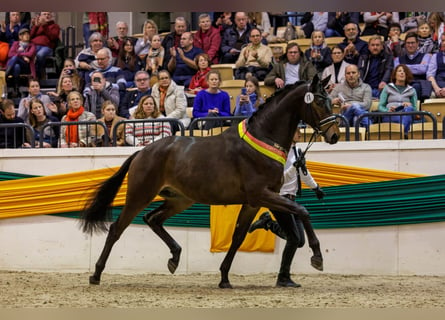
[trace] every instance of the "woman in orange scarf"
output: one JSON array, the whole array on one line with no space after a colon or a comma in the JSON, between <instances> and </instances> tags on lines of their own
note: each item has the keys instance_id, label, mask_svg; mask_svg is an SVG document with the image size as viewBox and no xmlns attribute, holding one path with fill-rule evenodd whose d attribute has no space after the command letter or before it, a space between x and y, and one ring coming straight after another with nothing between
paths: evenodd
<instances>
[{"instance_id":1,"label":"woman in orange scarf","mask_svg":"<svg viewBox=\"0 0 445 320\"><path fill-rule=\"evenodd\" d=\"M72 147L85 147L95 140L95 125L76 125L64 125L61 129L61 148ZM85 110L83 106L83 97L78 91L73 91L68 94L67 98L68 110L66 115L62 118L61 122L95 121L96 119L94 114Z\"/></svg>"}]
</instances>

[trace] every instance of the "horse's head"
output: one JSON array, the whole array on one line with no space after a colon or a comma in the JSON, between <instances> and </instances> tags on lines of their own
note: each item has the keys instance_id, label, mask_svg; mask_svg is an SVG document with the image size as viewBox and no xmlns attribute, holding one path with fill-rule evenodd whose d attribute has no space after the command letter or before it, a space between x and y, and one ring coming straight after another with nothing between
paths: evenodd
<instances>
[{"instance_id":1,"label":"horse's head","mask_svg":"<svg viewBox=\"0 0 445 320\"><path fill-rule=\"evenodd\" d=\"M317 73L309 85L308 89L304 97L305 109L303 121L308 124L325 138L325 141L331 144L335 144L339 139L340 133L336 119L332 112L331 100L324 88L330 80L330 76L320 81L318 74Z\"/></svg>"}]
</instances>

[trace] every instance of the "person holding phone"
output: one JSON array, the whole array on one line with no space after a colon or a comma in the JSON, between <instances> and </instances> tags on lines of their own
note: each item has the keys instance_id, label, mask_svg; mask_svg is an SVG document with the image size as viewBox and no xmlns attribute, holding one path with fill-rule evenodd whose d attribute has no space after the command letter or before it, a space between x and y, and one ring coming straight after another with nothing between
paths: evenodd
<instances>
[{"instance_id":1,"label":"person holding phone","mask_svg":"<svg viewBox=\"0 0 445 320\"><path fill-rule=\"evenodd\" d=\"M101 107L104 102L108 100L112 101L115 105L119 105L119 89L118 85L107 81L103 75L100 71L95 71L91 73L91 82L89 86L84 89L83 94L85 99L84 106L86 110L92 113L98 118L102 117L102 112Z\"/></svg>"},{"instance_id":2,"label":"person holding phone","mask_svg":"<svg viewBox=\"0 0 445 320\"><path fill-rule=\"evenodd\" d=\"M246 80L243 88L241 88L241 93L236 99L236 103L235 107L234 116L249 116L257 110L258 106L264 102L261 96L258 79L255 77L251 77Z\"/></svg>"}]
</instances>

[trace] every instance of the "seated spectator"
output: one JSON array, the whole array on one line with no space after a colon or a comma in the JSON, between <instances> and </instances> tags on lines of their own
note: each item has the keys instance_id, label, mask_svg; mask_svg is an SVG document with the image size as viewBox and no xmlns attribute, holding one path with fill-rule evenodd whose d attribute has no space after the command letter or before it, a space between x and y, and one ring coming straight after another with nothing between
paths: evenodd
<instances>
[{"instance_id":1,"label":"seated spectator","mask_svg":"<svg viewBox=\"0 0 445 320\"><path fill-rule=\"evenodd\" d=\"M8 128L0 128L0 148L18 148L22 147L25 141L25 128L15 127ZM17 116L16 115L15 106L13 101L8 99L4 99L1 105L0 114L0 124L5 124L24 123L24 120Z\"/></svg>"},{"instance_id":2,"label":"seated spectator","mask_svg":"<svg viewBox=\"0 0 445 320\"><path fill-rule=\"evenodd\" d=\"M102 115L101 107L104 101L111 100L115 105L119 105L119 88L117 84L111 83L105 79L101 72L97 71L93 71L91 74L91 81L89 86L85 88L83 92L84 100L84 109L92 113L98 118Z\"/></svg>"},{"instance_id":3,"label":"seated spectator","mask_svg":"<svg viewBox=\"0 0 445 320\"><path fill-rule=\"evenodd\" d=\"M9 46L9 44L0 40L0 68L5 68L8 60Z\"/></svg>"},{"instance_id":4,"label":"seated spectator","mask_svg":"<svg viewBox=\"0 0 445 320\"><path fill-rule=\"evenodd\" d=\"M91 145L92 142L96 141L95 130L95 125L88 125L74 124L72 125L65 125L61 127L61 131L60 144L62 148L73 147L85 147ZM62 118L62 122L71 122L92 121L97 120L94 114L85 110L83 106L83 97L78 91L74 91L68 94L68 110L66 115Z\"/></svg>"},{"instance_id":5,"label":"seated spectator","mask_svg":"<svg viewBox=\"0 0 445 320\"><path fill-rule=\"evenodd\" d=\"M6 78L10 75L12 76L15 87L18 87L18 81L20 74L30 74L34 79L36 76L36 70L34 61L36 54L36 48L34 44L30 42L30 34L28 29L21 29L19 32L19 41L15 41L10 49L8 53L8 58L7 67L5 73Z\"/></svg>"},{"instance_id":6,"label":"seated spectator","mask_svg":"<svg viewBox=\"0 0 445 320\"><path fill-rule=\"evenodd\" d=\"M431 58L431 54L425 53L420 53L419 48L418 36L415 32L411 32L406 35L405 40L405 45L404 49L399 57L395 58L394 63L395 68L399 64L405 64L410 70L414 78L410 84L416 91L418 99L421 101L430 97L432 90L431 82L427 80L427 73L428 67L430 63Z\"/></svg>"},{"instance_id":7,"label":"seated spectator","mask_svg":"<svg viewBox=\"0 0 445 320\"><path fill-rule=\"evenodd\" d=\"M251 28L249 36L250 42L245 46L243 47L235 65L235 79L245 79L251 76L255 76L258 80L263 81L270 70L272 58L272 51L270 47L261 43L261 31L256 28Z\"/></svg>"},{"instance_id":8,"label":"seated spectator","mask_svg":"<svg viewBox=\"0 0 445 320\"><path fill-rule=\"evenodd\" d=\"M116 24L116 32L117 36L111 37L107 40L107 47L111 50L112 54L112 63L114 63L117 58L119 53L119 49L122 47L124 42L126 38L129 38L128 33L128 25L126 22L122 21L118 21ZM135 43L137 39L132 37L130 37L133 42L134 43Z\"/></svg>"},{"instance_id":9,"label":"seated spectator","mask_svg":"<svg viewBox=\"0 0 445 320\"><path fill-rule=\"evenodd\" d=\"M5 16L6 20L4 25L0 25L0 38L3 38L9 45L11 47L15 41L19 41L19 31L22 29L29 29L29 21L23 20L22 22L21 16L21 12L6 12ZM8 19L8 14L9 16L9 22Z\"/></svg>"},{"instance_id":10,"label":"seated spectator","mask_svg":"<svg viewBox=\"0 0 445 320\"><path fill-rule=\"evenodd\" d=\"M287 44L285 58L279 61L279 63L274 65L271 71L269 72L264 80L265 85L270 86L275 86L277 90L282 88L286 85L293 84L297 81L309 81L314 77L317 71L310 61L309 62L301 51L297 43L293 42Z\"/></svg>"},{"instance_id":11,"label":"seated spectator","mask_svg":"<svg viewBox=\"0 0 445 320\"><path fill-rule=\"evenodd\" d=\"M128 145L137 146L145 146L172 134L171 127L169 122L144 122L142 123L126 124L125 136L125 140ZM153 97L149 95L143 97L140 101L132 119L161 119L165 117L159 110Z\"/></svg>"},{"instance_id":12,"label":"seated spectator","mask_svg":"<svg viewBox=\"0 0 445 320\"><path fill-rule=\"evenodd\" d=\"M212 24L213 26L214 27L218 29L221 35L225 32L225 30L233 26L233 19L232 12L213 12L214 14L214 20Z\"/></svg>"},{"instance_id":13,"label":"seated spectator","mask_svg":"<svg viewBox=\"0 0 445 320\"><path fill-rule=\"evenodd\" d=\"M427 75L427 79L431 82L433 90L435 94L436 98L445 98L445 32L441 38L440 50L431 57L430 63L428 67L426 75Z\"/></svg>"},{"instance_id":14,"label":"seated spectator","mask_svg":"<svg viewBox=\"0 0 445 320\"><path fill-rule=\"evenodd\" d=\"M173 81L178 85L188 87L192 77L196 73L197 67L194 61L194 59L198 54L203 52L202 49L198 48L193 45L193 37L192 33L188 32L184 32L181 36L180 43L180 47L176 48L170 48L170 60L168 63L168 69L172 76Z\"/></svg>"},{"instance_id":15,"label":"seated spectator","mask_svg":"<svg viewBox=\"0 0 445 320\"><path fill-rule=\"evenodd\" d=\"M180 40L183 33L187 31L187 22L184 17L176 17L174 25L174 31L173 31L165 36L162 41L162 47L164 48L165 52L164 62L160 69L168 69L168 64L170 60L171 56L170 51L171 53L171 48L178 48L180 45Z\"/></svg>"},{"instance_id":16,"label":"seated spectator","mask_svg":"<svg viewBox=\"0 0 445 320\"><path fill-rule=\"evenodd\" d=\"M222 54L220 63L234 63L238 60L241 50L244 45L248 44L249 40L249 35L251 27L248 23L248 18L246 12L236 12L234 20L234 25L226 29L223 34L221 42L221 54Z\"/></svg>"},{"instance_id":17,"label":"seated spectator","mask_svg":"<svg viewBox=\"0 0 445 320\"><path fill-rule=\"evenodd\" d=\"M234 112L234 116L247 116L247 117L251 116L253 112L255 112L260 104L265 103L261 95L258 78L253 77L249 77L251 78L246 79L244 87L241 89L241 93L236 99L236 104Z\"/></svg>"},{"instance_id":18,"label":"seated spectator","mask_svg":"<svg viewBox=\"0 0 445 320\"><path fill-rule=\"evenodd\" d=\"M133 43L130 38L126 38L123 42L121 47L120 47L118 55L115 64L121 71L126 82L126 87L129 88L134 86L134 82L133 82L136 71L143 70L143 63L135 52Z\"/></svg>"},{"instance_id":19,"label":"seated spectator","mask_svg":"<svg viewBox=\"0 0 445 320\"><path fill-rule=\"evenodd\" d=\"M135 49L134 47L135 52L139 57L142 62L146 61L147 55L151 46L151 44L153 36L158 34L158 27L155 21L149 19L144 22L143 29L143 36L140 38L138 38L135 44Z\"/></svg>"},{"instance_id":20,"label":"seated spectator","mask_svg":"<svg viewBox=\"0 0 445 320\"><path fill-rule=\"evenodd\" d=\"M135 75L134 81L136 84L136 90L127 90L122 100L119 104L119 108L118 112L119 116L123 117L128 118L130 117L130 113L134 111L138 104L141 98L146 95L150 95L151 93L150 79L148 73L145 71L138 71Z\"/></svg>"},{"instance_id":21,"label":"seated spectator","mask_svg":"<svg viewBox=\"0 0 445 320\"><path fill-rule=\"evenodd\" d=\"M402 49L404 45L404 41L400 39L401 31L401 25L398 23L391 23L389 26L388 34L388 38L384 43L384 48L388 53L392 54L394 58L399 57L402 53Z\"/></svg>"},{"instance_id":22,"label":"seated spectator","mask_svg":"<svg viewBox=\"0 0 445 320\"><path fill-rule=\"evenodd\" d=\"M230 101L229 93L220 89L221 79L220 73L216 70L212 70L206 75L209 88L199 91L195 98L193 106L193 118L210 117L231 116ZM203 129L208 130L212 128L222 126L222 121L206 121L204 125Z\"/></svg>"},{"instance_id":23,"label":"seated spectator","mask_svg":"<svg viewBox=\"0 0 445 320\"><path fill-rule=\"evenodd\" d=\"M111 100L107 100L102 103L101 109L102 113L102 117L97 120L103 122L107 128L106 132L102 126L97 126L97 138L104 141L104 135L107 135L108 137L109 144L112 145L114 137L114 129L117 123L126 119L118 116L116 113L116 106ZM126 125L122 124L117 127L116 132L116 146L125 146L125 134L124 129Z\"/></svg>"},{"instance_id":24,"label":"seated spectator","mask_svg":"<svg viewBox=\"0 0 445 320\"><path fill-rule=\"evenodd\" d=\"M211 64L210 57L205 53L200 53L194 58L196 66L197 64L198 70L192 78L189 85L189 92L195 94L201 90L208 88L208 84L206 78L207 73L211 70L210 65Z\"/></svg>"},{"instance_id":25,"label":"seated spectator","mask_svg":"<svg viewBox=\"0 0 445 320\"><path fill-rule=\"evenodd\" d=\"M96 59L97 54L100 49L104 48L105 44L105 40L99 32L95 32L90 35L88 42L89 46L79 52L75 59L75 65L79 70L80 77L84 80L87 74L94 70L99 69L99 65Z\"/></svg>"},{"instance_id":26,"label":"seated spectator","mask_svg":"<svg viewBox=\"0 0 445 320\"><path fill-rule=\"evenodd\" d=\"M41 135L41 131L43 127L47 124L51 122L57 122L60 120L55 117L46 114L44 104L42 101L36 98L32 98L30 102L30 109L29 120L30 124L35 131L32 133L27 130L27 142L23 144L26 147L31 147L31 140L32 142L31 134L35 135L34 136L35 146L36 148L40 147L40 138L41 140L42 137L43 142L42 148L56 148L59 140L60 132L60 126L47 126L44 128L43 137Z\"/></svg>"},{"instance_id":27,"label":"seated spectator","mask_svg":"<svg viewBox=\"0 0 445 320\"><path fill-rule=\"evenodd\" d=\"M40 12L39 16L33 21L33 25L30 32L31 42L35 44L37 49L36 54L36 69L38 77L43 78L44 69L46 64L46 58L53 55L57 44L59 42L60 26L54 22L53 17L51 12Z\"/></svg>"},{"instance_id":28,"label":"seated spectator","mask_svg":"<svg viewBox=\"0 0 445 320\"><path fill-rule=\"evenodd\" d=\"M59 79L59 84L56 92L48 92L48 97L49 95L51 100L55 104L57 108L57 112L52 112L52 115L56 117L60 120L66 114L67 108L67 98L68 94L72 91L79 91L74 88L72 76L68 75L62 75Z\"/></svg>"},{"instance_id":29,"label":"seated spectator","mask_svg":"<svg viewBox=\"0 0 445 320\"><path fill-rule=\"evenodd\" d=\"M391 78L391 82L385 86L379 100L379 112L409 112L417 110L417 95L415 89L409 85L413 78L410 70L405 64L400 64L392 70ZM409 131L413 120L413 115L401 116L405 134ZM382 122L387 122L400 123L400 117L396 116L388 117L386 116L382 118Z\"/></svg>"},{"instance_id":30,"label":"seated spectator","mask_svg":"<svg viewBox=\"0 0 445 320\"><path fill-rule=\"evenodd\" d=\"M441 40L441 36L445 31L445 18L443 13L441 12L431 12L428 17L428 22L431 28L432 32L432 38L437 44L438 49L440 46Z\"/></svg>"},{"instance_id":31,"label":"seated spectator","mask_svg":"<svg viewBox=\"0 0 445 320\"><path fill-rule=\"evenodd\" d=\"M350 23L353 23L358 26L360 21L360 12L329 12L328 15L327 29L325 32L326 37L341 37L345 36L345 26Z\"/></svg>"},{"instance_id":32,"label":"seated spectator","mask_svg":"<svg viewBox=\"0 0 445 320\"><path fill-rule=\"evenodd\" d=\"M61 85L61 81L64 76L70 76L72 81L73 87L76 90L80 92L84 89L84 85L83 80L75 66L75 61L71 58L66 58L64 61L63 65L63 69L61 71L58 82L58 89L59 89Z\"/></svg>"},{"instance_id":33,"label":"seated spectator","mask_svg":"<svg viewBox=\"0 0 445 320\"><path fill-rule=\"evenodd\" d=\"M301 27L304 33L306 38L311 38L312 34L315 30L321 31L323 34L323 38L325 35L325 33L327 29L328 17L328 12L306 12L301 20Z\"/></svg>"},{"instance_id":34,"label":"seated spectator","mask_svg":"<svg viewBox=\"0 0 445 320\"><path fill-rule=\"evenodd\" d=\"M348 65L345 69L345 82L337 84L330 94L332 104L340 106L342 115L345 116L348 121L350 126L355 126L355 122L359 116L368 111L371 106L371 102L372 92L371 87L360 79L360 74L357 65ZM363 117L359 125L368 129L371 120L367 117Z\"/></svg>"},{"instance_id":35,"label":"seated spectator","mask_svg":"<svg viewBox=\"0 0 445 320\"><path fill-rule=\"evenodd\" d=\"M392 23L399 23L399 12L363 12L363 19L365 23L365 27L361 35L363 36L368 35L379 35L383 36L384 40L386 40L388 35L389 25Z\"/></svg>"},{"instance_id":36,"label":"seated spectator","mask_svg":"<svg viewBox=\"0 0 445 320\"><path fill-rule=\"evenodd\" d=\"M162 70L158 72L159 81L152 88L152 94L161 113L168 118L175 118L182 122L182 123L186 129L190 123L190 118L186 115L187 101L183 87L176 84L171 78L170 73L166 70ZM173 132L175 132L180 128L172 127Z\"/></svg>"},{"instance_id":37,"label":"seated spectator","mask_svg":"<svg viewBox=\"0 0 445 320\"><path fill-rule=\"evenodd\" d=\"M324 33L319 30L314 30L311 35L311 46L305 51L305 55L308 61L310 61L315 67L320 74L326 67L332 63L331 53L331 49L326 45Z\"/></svg>"},{"instance_id":38,"label":"seated spectator","mask_svg":"<svg viewBox=\"0 0 445 320\"><path fill-rule=\"evenodd\" d=\"M267 44L267 39L270 35L271 25L268 12L249 12L247 13L248 17L248 23L253 27L254 27L258 28L261 32L262 39L262 43Z\"/></svg>"},{"instance_id":39,"label":"seated spectator","mask_svg":"<svg viewBox=\"0 0 445 320\"><path fill-rule=\"evenodd\" d=\"M211 62L217 64L219 61L219 54L221 42L221 35L218 29L212 26L210 15L208 13L204 13L199 15L198 19L199 23L199 29L194 36L194 46L203 50L203 52L208 54L210 58Z\"/></svg>"},{"instance_id":40,"label":"seated spectator","mask_svg":"<svg viewBox=\"0 0 445 320\"><path fill-rule=\"evenodd\" d=\"M151 46L148 52L145 64L145 70L148 72L152 79L150 85L152 85L159 80L158 79L157 75L164 62L165 50L161 44L161 40L160 35L154 35L152 39Z\"/></svg>"},{"instance_id":41,"label":"seated spectator","mask_svg":"<svg viewBox=\"0 0 445 320\"><path fill-rule=\"evenodd\" d=\"M109 29L108 24L109 26L108 19L108 12L84 12L82 17L83 27L82 25L83 33L83 38L85 47L90 47L89 40L90 36L95 32L99 32L105 39L108 38Z\"/></svg>"},{"instance_id":42,"label":"seated spectator","mask_svg":"<svg viewBox=\"0 0 445 320\"><path fill-rule=\"evenodd\" d=\"M372 95L375 99L379 97L380 93L389 81L392 70L394 66L393 56L384 50L382 36L375 35L370 37L368 47L368 53L360 56L358 63L358 65L360 72L360 76L363 81L371 86L372 90Z\"/></svg>"},{"instance_id":43,"label":"seated spectator","mask_svg":"<svg viewBox=\"0 0 445 320\"><path fill-rule=\"evenodd\" d=\"M361 55L366 55L368 52L368 43L359 38L359 32L358 25L354 23L348 23L344 28L345 39L338 45L344 49L345 57L345 61L351 64L357 64L358 60Z\"/></svg>"},{"instance_id":44,"label":"seated spectator","mask_svg":"<svg viewBox=\"0 0 445 320\"><path fill-rule=\"evenodd\" d=\"M333 47L331 54L333 63L324 69L322 75L322 80L331 75L328 85L326 89L329 94L337 84L345 82L345 68L350 64L344 61L344 50L337 45Z\"/></svg>"},{"instance_id":45,"label":"seated spectator","mask_svg":"<svg viewBox=\"0 0 445 320\"><path fill-rule=\"evenodd\" d=\"M58 112L57 106L53 103L48 95L41 93L40 89L40 85L38 80L34 78L29 80L28 87L28 92L29 92L28 96L21 99L19 103L18 112L17 116L22 119L23 119L25 123L29 124L30 102L32 98L36 98L40 100L44 103L45 111L47 115L53 115L53 111L56 115Z\"/></svg>"},{"instance_id":46,"label":"seated spectator","mask_svg":"<svg viewBox=\"0 0 445 320\"><path fill-rule=\"evenodd\" d=\"M419 45L419 49L418 49L420 53L432 53L437 52L437 46L435 42L433 41L432 36L432 32L431 28L427 22L423 21L424 22L419 22L419 24L417 30Z\"/></svg>"}]
</instances>

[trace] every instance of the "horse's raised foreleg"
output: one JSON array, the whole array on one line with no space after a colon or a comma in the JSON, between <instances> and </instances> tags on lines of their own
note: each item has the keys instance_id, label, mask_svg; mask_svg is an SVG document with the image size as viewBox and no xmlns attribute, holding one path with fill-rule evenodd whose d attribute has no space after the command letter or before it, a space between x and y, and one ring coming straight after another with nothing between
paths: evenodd
<instances>
[{"instance_id":1,"label":"horse's raised foreleg","mask_svg":"<svg viewBox=\"0 0 445 320\"><path fill-rule=\"evenodd\" d=\"M313 255L311 258L311 265L316 269L320 271L323 271L323 259L322 254L320 248L320 243L316 235L312 225L310 221L310 218L309 213L306 217L306 219L301 219L308 239L308 243L313 253Z\"/></svg>"},{"instance_id":2,"label":"horse's raised foreleg","mask_svg":"<svg viewBox=\"0 0 445 320\"><path fill-rule=\"evenodd\" d=\"M165 229L162 224L170 217L183 211L193 204L193 202L189 200L178 195L174 198L168 199L158 208L144 215L143 219L147 224L166 244L169 248L172 256L168 261L168 269L173 274L176 270L178 266L182 249L181 247Z\"/></svg>"},{"instance_id":3,"label":"horse's raised foreleg","mask_svg":"<svg viewBox=\"0 0 445 320\"><path fill-rule=\"evenodd\" d=\"M235 255L245 238L248 230L255 216L259 209L259 207L254 207L247 205L243 205L239 213L237 221L234 232L232 238L232 242L230 247L220 267L221 276L221 280L219 284L219 288L232 288L228 276L229 271Z\"/></svg>"}]
</instances>

